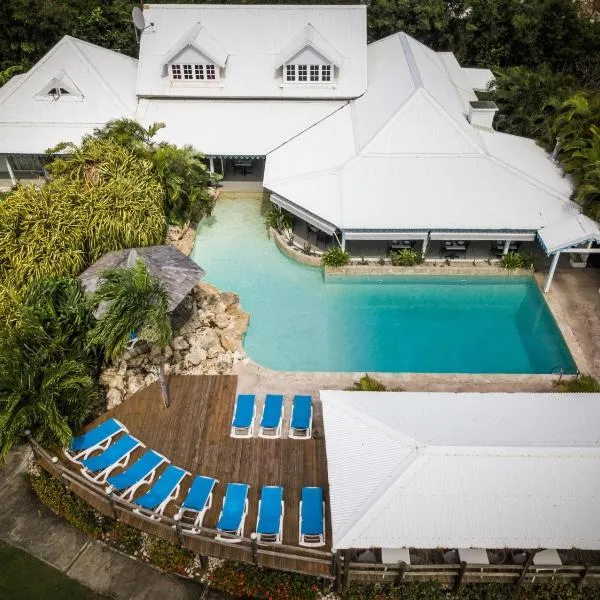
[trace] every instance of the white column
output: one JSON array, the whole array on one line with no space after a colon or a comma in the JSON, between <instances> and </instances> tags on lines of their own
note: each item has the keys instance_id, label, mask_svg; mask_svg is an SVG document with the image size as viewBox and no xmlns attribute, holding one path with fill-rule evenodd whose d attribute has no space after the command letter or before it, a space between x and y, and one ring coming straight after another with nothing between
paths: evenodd
<instances>
[{"instance_id":1,"label":"white column","mask_svg":"<svg viewBox=\"0 0 600 600\"><path fill-rule=\"evenodd\" d=\"M214 159L211 155L211 157L209 157L209 169L211 173L214 173Z\"/></svg>"},{"instance_id":2,"label":"white column","mask_svg":"<svg viewBox=\"0 0 600 600\"><path fill-rule=\"evenodd\" d=\"M428 235L423 239L422 246L422 258L424 259L425 257L429 242L429 235Z\"/></svg>"},{"instance_id":3,"label":"white column","mask_svg":"<svg viewBox=\"0 0 600 600\"><path fill-rule=\"evenodd\" d=\"M546 281L544 288L544 292L546 293L549 291L552 281L557 265L560 255L560 251L557 251L554 255Z\"/></svg>"},{"instance_id":4,"label":"white column","mask_svg":"<svg viewBox=\"0 0 600 600\"><path fill-rule=\"evenodd\" d=\"M344 231L342 231L341 247L344 252L346 248L346 236Z\"/></svg>"},{"instance_id":5,"label":"white column","mask_svg":"<svg viewBox=\"0 0 600 600\"><path fill-rule=\"evenodd\" d=\"M510 248L511 240L506 240L504 246L503 251L503 255L505 255L508 253Z\"/></svg>"},{"instance_id":6,"label":"white column","mask_svg":"<svg viewBox=\"0 0 600 600\"><path fill-rule=\"evenodd\" d=\"M5 157L5 161L6 165L12 184L12 185L16 185L17 183L8 155Z\"/></svg>"},{"instance_id":7,"label":"white column","mask_svg":"<svg viewBox=\"0 0 600 600\"><path fill-rule=\"evenodd\" d=\"M222 173L223 177L224 177L225 174L224 163L223 157L220 157L220 161Z\"/></svg>"}]
</instances>

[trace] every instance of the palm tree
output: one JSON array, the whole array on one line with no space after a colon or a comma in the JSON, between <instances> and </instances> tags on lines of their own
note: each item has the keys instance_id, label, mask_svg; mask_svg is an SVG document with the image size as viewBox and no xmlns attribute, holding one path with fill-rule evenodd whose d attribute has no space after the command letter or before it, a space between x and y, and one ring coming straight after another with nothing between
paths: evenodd
<instances>
[{"instance_id":1,"label":"palm tree","mask_svg":"<svg viewBox=\"0 0 600 600\"><path fill-rule=\"evenodd\" d=\"M6 84L15 74L19 73L23 69L21 65L14 65L0 71L0 87Z\"/></svg>"},{"instance_id":2,"label":"palm tree","mask_svg":"<svg viewBox=\"0 0 600 600\"><path fill-rule=\"evenodd\" d=\"M130 341L133 331L138 337L158 346L163 353L159 366L159 377L163 402L168 408L169 402L164 370L164 350L172 339L172 330L169 309L169 296L160 280L149 273L142 260L138 259L135 265L127 268L109 268L102 273L100 284L93 296L92 303L95 309L103 313L89 334L89 343L103 348L106 358L111 359L119 357Z\"/></svg>"}]
</instances>

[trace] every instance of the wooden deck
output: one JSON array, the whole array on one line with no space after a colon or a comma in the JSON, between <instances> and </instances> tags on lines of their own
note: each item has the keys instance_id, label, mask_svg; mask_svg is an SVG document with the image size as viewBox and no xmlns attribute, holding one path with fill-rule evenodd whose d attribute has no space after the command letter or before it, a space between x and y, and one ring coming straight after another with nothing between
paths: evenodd
<instances>
[{"instance_id":1,"label":"wooden deck","mask_svg":"<svg viewBox=\"0 0 600 600\"><path fill-rule=\"evenodd\" d=\"M282 485L284 489L284 511L283 544L298 546L299 500L302 486L319 486L323 488L326 501L326 546L320 549L328 551L331 538L326 457L321 408L318 398L314 398L313 440L290 440L287 436L292 397L285 398L283 439L236 439L229 436L236 395L237 376L172 376L169 381L170 408L164 409L158 383L141 390L124 403L101 416L92 426L110 417L120 420L132 434L148 447L166 456L174 465L187 469L190 473L214 477L219 480L214 493L213 504L203 521L207 528L215 528L222 505L225 489L228 482L250 483L249 510L243 535L247 537L255 530L260 492L263 485ZM182 501L191 483L191 478L186 477L178 502ZM257 397L257 423L261 415L263 398ZM174 502L164 513L170 516L175 512ZM140 495L148 488L141 488Z\"/></svg>"}]
</instances>

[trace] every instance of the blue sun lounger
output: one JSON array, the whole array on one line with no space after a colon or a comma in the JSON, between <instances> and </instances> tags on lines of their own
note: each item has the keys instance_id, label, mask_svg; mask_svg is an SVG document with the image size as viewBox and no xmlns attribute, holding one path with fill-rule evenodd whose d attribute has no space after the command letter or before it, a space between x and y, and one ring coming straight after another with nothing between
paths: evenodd
<instances>
[{"instance_id":1,"label":"blue sun lounger","mask_svg":"<svg viewBox=\"0 0 600 600\"><path fill-rule=\"evenodd\" d=\"M252 437L252 433L255 415L255 395L245 394L240 394L237 398L234 414L231 427L231 437L240 438L245 438Z\"/></svg>"},{"instance_id":2,"label":"blue sun lounger","mask_svg":"<svg viewBox=\"0 0 600 600\"><path fill-rule=\"evenodd\" d=\"M79 463L93 452L107 447L115 436L121 432L128 432L124 425L115 419L111 418L98 425L92 429L73 439L69 448L64 450L65 455L71 460Z\"/></svg>"},{"instance_id":3,"label":"blue sun lounger","mask_svg":"<svg viewBox=\"0 0 600 600\"><path fill-rule=\"evenodd\" d=\"M263 486L259 503L257 528L256 531L259 543L281 543L284 511L283 490L282 486Z\"/></svg>"},{"instance_id":4,"label":"blue sun lounger","mask_svg":"<svg viewBox=\"0 0 600 600\"><path fill-rule=\"evenodd\" d=\"M321 546L325 544L325 532L324 509L323 493L321 487L303 487L300 505L299 540L299 544L303 546Z\"/></svg>"},{"instance_id":5,"label":"blue sun lounger","mask_svg":"<svg viewBox=\"0 0 600 600\"><path fill-rule=\"evenodd\" d=\"M249 485L240 483L228 483L223 503L223 507L216 528L219 533L216 538L221 541L232 543L236 543L240 542L243 536L243 532L245 520L248 510L248 495Z\"/></svg>"},{"instance_id":6,"label":"blue sun lounger","mask_svg":"<svg viewBox=\"0 0 600 600\"><path fill-rule=\"evenodd\" d=\"M124 467L126 466L133 451L139 447L143 446L140 441L128 434L125 435L116 440L99 454L85 458L81 462L81 474L90 481L101 484L105 483L112 471L118 467Z\"/></svg>"},{"instance_id":7,"label":"blue sun lounger","mask_svg":"<svg viewBox=\"0 0 600 600\"><path fill-rule=\"evenodd\" d=\"M276 438L281 437L283 409L283 403L284 399L283 395L267 394L258 433L259 437L268 438Z\"/></svg>"},{"instance_id":8,"label":"blue sun lounger","mask_svg":"<svg viewBox=\"0 0 600 600\"><path fill-rule=\"evenodd\" d=\"M290 426L289 437L293 439L307 439L311 438L312 432L312 397L309 395L294 395Z\"/></svg>"},{"instance_id":9,"label":"blue sun lounger","mask_svg":"<svg viewBox=\"0 0 600 600\"><path fill-rule=\"evenodd\" d=\"M133 510L142 516L145 516L153 520L157 520L162 516L165 509L169 502L177 498L179 494L181 483L185 476L190 474L190 473L178 467L169 464L161 475L147 492L138 498L134 499L132 502L140 507Z\"/></svg>"},{"instance_id":10,"label":"blue sun lounger","mask_svg":"<svg viewBox=\"0 0 600 600\"><path fill-rule=\"evenodd\" d=\"M196 534L200 533L203 519L206 512L212 505L212 492L217 480L213 478L202 476L196 476L189 490L186 498L179 510L177 516L183 526L189 533Z\"/></svg>"},{"instance_id":11,"label":"blue sun lounger","mask_svg":"<svg viewBox=\"0 0 600 600\"><path fill-rule=\"evenodd\" d=\"M156 471L161 464L165 462L169 462L165 457L152 450L148 450L135 462L122 472L107 479L108 486L106 490L107 493L116 493L117 496L125 500L131 501L136 491L141 485L152 483Z\"/></svg>"}]
</instances>

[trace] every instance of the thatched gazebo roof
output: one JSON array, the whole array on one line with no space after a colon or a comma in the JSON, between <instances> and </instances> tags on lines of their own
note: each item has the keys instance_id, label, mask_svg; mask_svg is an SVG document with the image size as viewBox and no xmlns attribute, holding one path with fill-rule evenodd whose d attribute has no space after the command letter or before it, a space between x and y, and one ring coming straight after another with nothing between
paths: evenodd
<instances>
[{"instance_id":1,"label":"thatched gazebo roof","mask_svg":"<svg viewBox=\"0 0 600 600\"><path fill-rule=\"evenodd\" d=\"M122 250L109 252L84 271L79 277L86 291L92 294L97 288L102 274L107 268L118 267L128 268L134 265L139 258L143 261L149 273L159 278L168 293L170 299L169 311L173 312L190 292L204 277L205 271L185 255L172 245L162 245Z\"/></svg>"}]
</instances>

